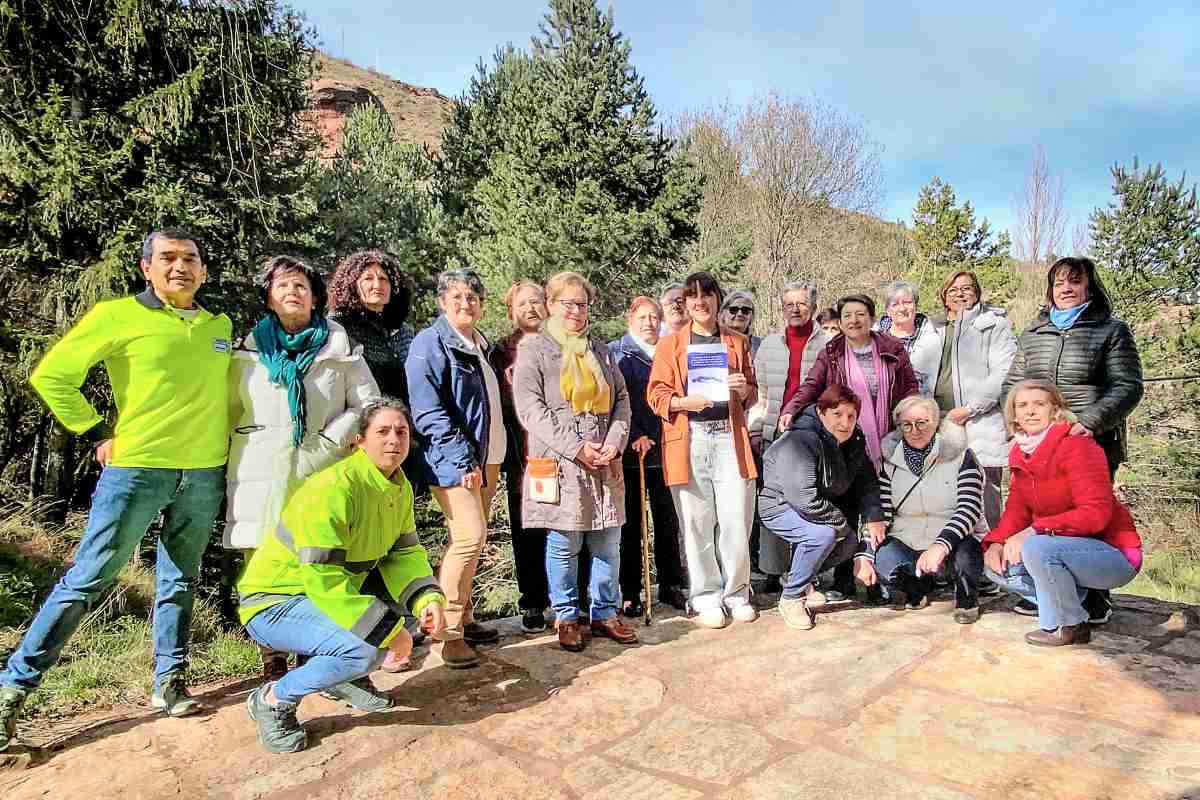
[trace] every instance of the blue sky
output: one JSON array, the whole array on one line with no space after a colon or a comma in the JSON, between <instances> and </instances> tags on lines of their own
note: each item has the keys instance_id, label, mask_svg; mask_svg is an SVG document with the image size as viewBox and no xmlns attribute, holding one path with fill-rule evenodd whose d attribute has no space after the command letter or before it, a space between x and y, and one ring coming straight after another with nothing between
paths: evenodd
<instances>
[{"instance_id":1,"label":"blue sky","mask_svg":"<svg viewBox=\"0 0 1200 800\"><path fill-rule=\"evenodd\" d=\"M984 4L927 2L740 2L725 0L618 0L612 3L617 24L631 42L633 60L663 116L725 100L737 103L768 92L820 99L861 120L882 145L885 191L880 216L909 221L921 185L939 175L1001 230L1012 225L1012 206L1035 146L1044 146L1052 169L1064 176L1071 226L1111 199L1110 166L1115 162L1162 162L1169 176L1200 176L1200 11L1194 2L1162 2L1116 10L1100 2L1044 3L1016 1ZM317 30L326 50L404 81L456 96L466 88L478 60L508 41L526 48L546 8L542 0L494 0L487 2L398 3L382 0L293 0Z\"/></svg>"}]
</instances>

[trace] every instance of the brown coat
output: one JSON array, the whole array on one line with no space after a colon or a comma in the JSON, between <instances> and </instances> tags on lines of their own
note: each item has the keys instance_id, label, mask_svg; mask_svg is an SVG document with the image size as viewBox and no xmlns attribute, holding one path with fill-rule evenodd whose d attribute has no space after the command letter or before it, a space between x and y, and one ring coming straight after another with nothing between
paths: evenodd
<instances>
[{"instance_id":1,"label":"brown coat","mask_svg":"<svg viewBox=\"0 0 1200 800\"><path fill-rule=\"evenodd\" d=\"M690 445L688 412L680 410L673 412L669 411L671 398L685 396L687 388L687 348L690 343L690 327L677 334L669 334L658 341L647 390L647 400L654 413L663 418L663 464L665 483L669 486L688 484L690 471ZM757 471L751 451L745 413L757 400L757 384L750 352L750 341L744 335L722 328L722 339L729 356L730 373L740 373L746 377L748 393L741 401L731 392L729 406L735 452L742 478L757 479Z\"/></svg>"},{"instance_id":2,"label":"brown coat","mask_svg":"<svg viewBox=\"0 0 1200 800\"><path fill-rule=\"evenodd\" d=\"M586 441L602 442L623 451L627 443L631 411L624 379L606 345L593 340L591 345L611 390L613 408L607 416L576 415L562 395L560 385L562 349L552 337L543 332L521 339L513 377L513 392L517 416L528 433L528 457L533 458L555 458L559 464L560 498L556 504L538 502L530 497L528 472L522 490L522 525L526 528L544 528L565 531L591 531L620 526L625 522L624 483L620 458L614 459L615 469L591 470L575 460Z\"/></svg>"}]
</instances>

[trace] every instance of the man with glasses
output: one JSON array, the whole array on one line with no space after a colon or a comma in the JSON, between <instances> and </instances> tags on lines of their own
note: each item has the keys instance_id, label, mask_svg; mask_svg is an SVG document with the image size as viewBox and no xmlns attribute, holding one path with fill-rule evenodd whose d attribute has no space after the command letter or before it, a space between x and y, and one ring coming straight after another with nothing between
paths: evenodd
<instances>
[{"instance_id":1,"label":"man with glasses","mask_svg":"<svg viewBox=\"0 0 1200 800\"><path fill-rule=\"evenodd\" d=\"M791 282L784 287L782 305L785 326L783 331L764 337L756 353L754 365L758 383L758 394L761 413L752 413L749 425L752 446L758 459L776 437L780 411L800 387L830 337L813 323L812 315L818 299L817 287L811 282ZM788 571L791 563L790 544L768 531L763 531L757 554L757 569L766 576L764 591L772 593L781 591L780 577Z\"/></svg>"},{"instance_id":2,"label":"man with glasses","mask_svg":"<svg viewBox=\"0 0 1200 800\"><path fill-rule=\"evenodd\" d=\"M687 311L684 296L684 286L679 283L673 283L665 287L660 296L660 304L664 313L660 335L678 333L686 328L690 322L690 317Z\"/></svg>"},{"instance_id":3,"label":"man with glasses","mask_svg":"<svg viewBox=\"0 0 1200 800\"><path fill-rule=\"evenodd\" d=\"M721 326L741 333L750 339L752 357L756 354L763 337L754 336L752 332L753 323L755 318L754 297L750 292L743 290L736 290L726 297L722 305L719 320Z\"/></svg>"}]
</instances>

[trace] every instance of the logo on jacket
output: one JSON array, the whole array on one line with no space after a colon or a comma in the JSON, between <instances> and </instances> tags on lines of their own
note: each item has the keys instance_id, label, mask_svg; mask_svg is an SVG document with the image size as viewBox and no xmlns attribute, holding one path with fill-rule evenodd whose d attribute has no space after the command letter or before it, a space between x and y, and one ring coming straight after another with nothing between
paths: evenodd
<instances>
[{"instance_id":1,"label":"logo on jacket","mask_svg":"<svg viewBox=\"0 0 1200 800\"><path fill-rule=\"evenodd\" d=\"M232 348L229 340L218 338L213 338L213 351L219 353L230 353Z\"/></svg>"}]
</instances>

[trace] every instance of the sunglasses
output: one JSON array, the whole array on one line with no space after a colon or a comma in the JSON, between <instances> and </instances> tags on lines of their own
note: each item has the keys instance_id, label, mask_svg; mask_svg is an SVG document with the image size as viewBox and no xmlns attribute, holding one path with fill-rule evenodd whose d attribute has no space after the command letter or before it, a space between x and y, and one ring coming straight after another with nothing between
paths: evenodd
<instances>
[{"instance_id":1,"label":"sunglasses","mask_svg":"<svg viewBox=\"0 0 1200 800\"><path fill-rule=\"evenodd\" d=\"M753 312L753 308L746 306L728 306L727 310L730 314L750 316Z\"/></svg>"}]
</instances>

